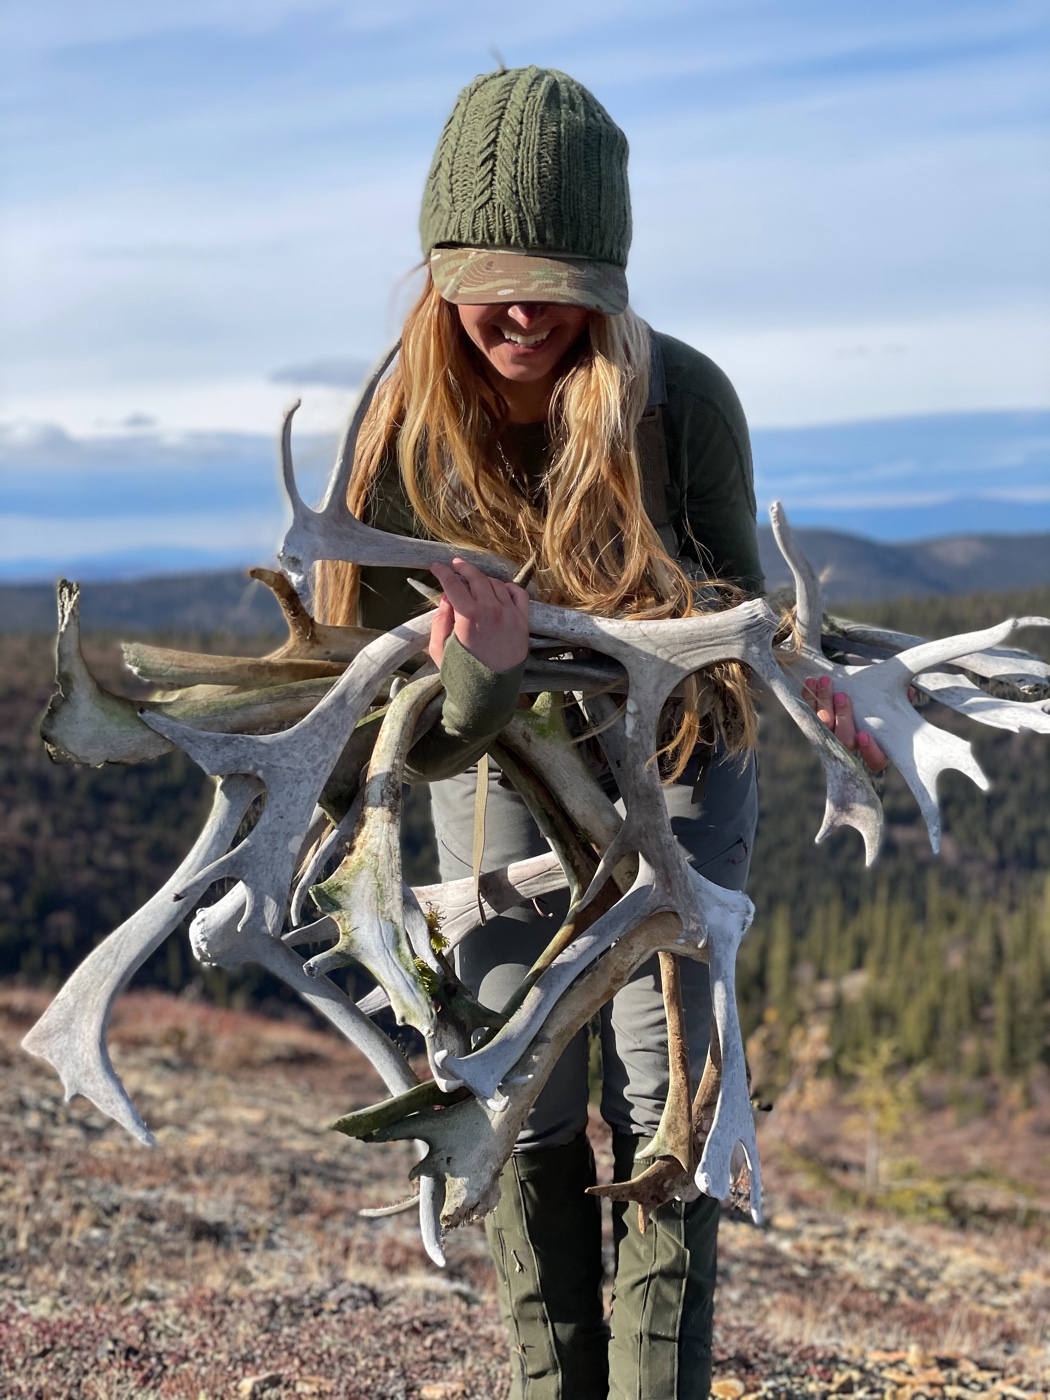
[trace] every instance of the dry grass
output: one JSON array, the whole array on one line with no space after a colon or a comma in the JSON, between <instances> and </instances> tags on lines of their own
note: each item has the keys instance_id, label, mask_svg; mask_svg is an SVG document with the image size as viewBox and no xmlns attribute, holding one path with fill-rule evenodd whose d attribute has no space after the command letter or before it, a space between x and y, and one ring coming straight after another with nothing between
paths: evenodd
<instances>
[{"instance_id":1,"label":"dry grass","mask_svg":"<svg viewBox=\"0 0 1050 1400\"><path fill-rule=\"evenodd\" d=\"M357 1054L326 1032L150 993L129 994L119 1002L112 1033L114 1062L159 1140L156 1152L140 1148L81 1099L65 1106L51 1069L21 1052L17 1042L47 1001L42 993L0 987L2 1270L0 1395L42 1397L226 1397L256 1376L256 1394L350 1397L502 1397L506 1389L505 1353L482 1231L472 1226L449 1237L449 1270L434 1271L420 1249L412 1214L364 1222L355 1211L402 1195L410 1151L358 1144L324 1129L331 1117L379 1096L380 1084ZM994 1143L986 1123L964 1130L926 1123L920 1142L900 1145L927 1174L920 1149L939 1132L951 1149L950 1171L992 1194L966 1224L921 1220L840 1206L863 1146L836 1104L787 1102L775 1117L794 1127L767 1132L766 1172L773 1227L762 1233L735 1219L724 1222L716 1370L725 1395L897 1394L1035 1394L1046 1362L1045 1318L1050 1312L1050 1279L1037 1183L1047 1184L1048 1119L1039 1106L1015 1113ZM1003 1186L1000 1138L1014 1134L1011 1160L1042 1176ZM973 1159L982 1136L989 1141L985 1177L975 1177ZM1010 1214L1015 1196L1030 1205L1026 1228ZM600 1161L608 1169L607 1142L596 1126Z\"/></svg>"}]
</instances>

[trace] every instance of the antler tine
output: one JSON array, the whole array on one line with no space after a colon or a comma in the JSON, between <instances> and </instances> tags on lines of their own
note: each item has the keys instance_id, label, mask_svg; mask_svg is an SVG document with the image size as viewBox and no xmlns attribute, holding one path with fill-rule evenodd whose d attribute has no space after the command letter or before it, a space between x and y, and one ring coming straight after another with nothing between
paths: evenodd
<instances>
[{"instance_id":1,"label":"antler tine","mask_svg":"<svg viewBox=\"0 0 1050 1400\"><path fill-rule=\"evenodd\" d=\"M402 347L399 337L375 363L361 391L341 443L337 458L318 509L320 514L327 516L348 514L346 498L355 458L357 440L365 416L384 375Z\"/></svg>"},{"instance_id":2,"label":"antler tine","mask_svg":"<svg viewBox=\"0 0 1050 1400\"><path fill-rule=\"evenodd\" d=\"M288 407L283 414L280 441L280 458L283 484L293 508L304 505L296 483L291 444L292 425L295 414L301 406L302 400L297 398Z\"/></svg>"},{"instance_id":3,"label":"antler tine","mask_svg":"<svg viewBox=\"0 0 1050 1400\"><path fill-rule=\"evenodd\" d=\"M288 628L290 642L306 646L316 642L316 622L305 606L289 580L284 574L267 568L257 567L249 570L249 576L269 589L276 599Z\"/></svg>"},{"instance_id":4,"label":"antler tine","mask_svg":"<svg viewBox=\"0 0 1050 1400\"><path fill-rule=\"evenodd\" d=\"M580 973L649 916L672 908L669 899L655 887L653 872L643 859L635 885L607 912L563 950L537 979L509 1020L488 1043L471 1053L457 1056L441 1051L434 1057L443 1077L466 1085L494 1111L506 1110L510 1100L499 1089L550 1017L552 1010Z\"/></svg>"},{"instance_id":5,"label":"antler tine","mask_svg":"<svg viewBox=\"0 0 1050 1400\"><path fill-rule=\"evenodd\" d=\"M413 680L398 693L387 711L369 765L352 842L337 870L310 893L319 910L333 918L339 931L337 944L307 960L306 972L317 977L353 960L361 963L390 992L398 1024L408 1022L425 1035L433 1035L435 1015L432 999L421 981L413 960L422 957L433 972L438 973L430 947L414 947L402 893L400 842L403 767L417 719L441 685L440 677L432 674Z\"/></svg>"},{"instance_id":6,"label":"antler tine","mask_svg":"<svg viewBox=\"0 0 1050 1400\"><path fill-rule=\"evenodd\" d=\"M1015 732L1026 730L1050 734L1050 700L1020 701L1001 698L989 694L964 676L950 673L923 671L914 678L916 686L931 698L978 723Z\"/></svg>"},{"instance_id":7,"label":"antler tine","mask_svg":"<svg viewBox=\"0 0 1050 1400\"><path fill-rule=\"evenodd\" d=\"M991 627L932 641L922 641L897 653L895 660L907 668L909 675L913 676L947 662L959 662L960 657L978 656L994 648L1018 631L1033 628L1050 628L1050 618L1033 616L1013 618Z\"/></svg>"},{"instance_id":8,"label":"antler tine","mask_svg":"<svg viewBox=\"0 0 1050 1400\"><path fill-rule=\"evenodd\" d=\"M774 501L770 508L770 519L775 539L782 555L788 564L794 579L796 591L796 618L802 645L817 655L821 655L821 627L824 609L823 592L816 572L797 544L781 501Z\"/></svg>"},{"instance_id":9,"label":"antler tine","mask_svg":"<svg viewBox=\"0 0 1050 1400\"><path fill-rule=\"evenodd\" d=\"M1050 679L1050 663L1024 650L994 647L978 653L953 657L952 665L987 679L998 679L1022 688L1045 686ZM927 639L914 635L876 627L835 616L827 619L832 637L841 637L848 641L894 654L924 643Z\"/></svg>"},{"instance_id":10,"label":"antler tine","mask_svg":"<svg viewBox=\"0 0 1050 1400\"><path fill-rule=\"evenodd\" d=\"M422 568L435 563L448 563L458 555L488 574L510 581L516 574L515 564L482 551L452 548L437 541L410 539L375 529L354 518L346 505L346 492L352 470L357 437L367 409L386 369L401 345L398 341L379 361L366 384L349 425L319 510L315 511L307 507L296 487L291 450L291 422L300 400L290 407L283 421L281 439L282 480L294 516L277 555L280 565L301 598L310 601L313 568L319 561L330 560L388 567Z\"/></svg>"},{"instance_id":11,"label":"antler tine","mask_svg":"<svg viewBox=\"0 0 1050 1400\"><path fill-rule=\"evenodd\" d=\"M240 775L224 779L217 788L210 818L192 850L161 889L141 908L100 943L72 975L22 1042L27 1051L49 1062L59 1072L68 1100L80 1093L145 1144L154 1141L112 1065L105 1040L112 1003L134 973L179 924L187 909L177 895L216 855L226 849L261 785L254 779Z\"/></svg>"},{"instance_id":12,"label":"antler tine","mask_svg":"<svg viewBox=\"0 0 1050 1400\"><path fill-rule=\"evenodd\" d=\"M619 938L600 959L586 968L554 1005L544 1024L543 1035L533 1039L504 1082L505 1100L498 1109L473 1096L435 1111L414 1113L374 1132L376 1140L423 1138L432 1150L412 1175L444 1178L447 1194L441 1221L449 1229L489 1210L498 1194L497 1176L512 1149L520 1127L568 1040L599 1008L624 985L637 965L662 948L703 959L707 956L697 941L682 941L681 920L675 912L652 915ZM725 958L727 965L751 919L753 907L745 895L710 884L694 871L690 879L704 888L712 938L726 943ZM732 1150L731 1134L742 1121L741 1113L726 1115L716 1138L708 1143L702 1166L714 1182L727 1178ZM736 1087L742 1074L746 1085L742 1044L733 1047L731 1019L719 1026L724 1051L732 1069L727 1082Z\"/></svg>"},{"instance_id":13,"label":"antler tine","mask_svg":"<svg viewBox=\"0 0 1050 1400\"><path fill-rule=\"evenodd\" d=\"M491 871L481 873L476 890L473 875L446 883L415 887L415 898L423 908L433 907L439 915L442 935L450 948L454 947L474 928L482 922L477 900L480 894L486 920L494 918L508 909L566 887L566 875L557 856L550 852Z\"/></svg>"},{"instance_id":14,"label":"antler tine","mask_svg":"<svg viewBox=\"0 0 1050 1400\"><path fill-rule=\"evenodd\" d=\"M249 892L239 883L215 904L197 912L191 924L190 941L196 959L204 965L234 970L249 962L261 966L282 981L368 1059L393 1095L407 1091L419 1082L398 1047L356 1007L346 994L326 977L308 977L302 959L283 942L242 923ZM418 1204L421 1235L426 1253L440 1268L446 1264L441 1242L440 1213L443 1201L443 1187L433 1180L422 1183Z\"/></svg>"},{"instance_id":15,"label":"antler tine","mask_svg":"<svg viewBox=\"0 0 1050 1400\"><path fill-rule=\"evenodd\" d=\"M98 685L85 663L81 650L79 618L79 584L62 579L57 587L58 629L56 648L56 691L50 700L39 730L52 760L96 766L106 762L142 763L170 751L172 746L164 737L150 731L139 716L137 705L131 701L111 694Z\"/></svg>"},{"instance_id":16,"label":"antler tine","mask_svg":"<svg viewBox=\"0 0 1050 1400\"><path fill-rule=\"evenodd\" d=\"M743 923L724 916L717 928L712 928L707 948L711 986L714 1027L721 1057L720 1082L714 1116L695 1175L695 1184L703 1193L720 1200L729 1195L734 1155L738 1145L742 1147L750 1170L750 1202L752 1216L756 1224L762 1221L761 1180L757 1143L735 987L736 962L739 945L750 924L750 914ZM694 882L702 880L698 872L690 871Z\"/></svg>"},{"instance_id":17,"label":"antler tine","mask_svg":"<svg viewBox=\"0 0 1050 1400\"><path fill-rule=\"evenodd\" d=\"M410 620L365 647L313 711L291 729L263 736L214 734L191 728L154 713L143 714L147 722L185 750L205 771L215 775L239 772L255 774L266 784L267 802L258 823L243 841L199 878L213 880L227 876L243 879L250 892L248 919L259 918L266 932L276 936L284 917L294 868L325 780L359 720L364 716L382 679L423 648L431 620L425 617Z\"/></svg>"}]
</instances>

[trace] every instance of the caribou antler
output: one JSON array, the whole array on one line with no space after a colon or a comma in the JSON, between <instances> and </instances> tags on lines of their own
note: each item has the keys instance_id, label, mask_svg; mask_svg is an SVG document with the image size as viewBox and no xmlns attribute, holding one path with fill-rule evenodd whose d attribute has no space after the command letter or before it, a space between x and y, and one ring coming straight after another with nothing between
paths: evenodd
<instances>
[{"instance_id":1,"label":"caribou antler","mask_svg":"<svg viewBox=\"0 0 1050 1400\"><path fill-rule=\"evenodd\" d=\"M255 922L269 934L278 937L287 907L292 876L309 822L335 758L364 714L383 678L423 648L430 628L430 618L416 618L368 644L312 712L290 730L262 736L208 734L154 713L143 713L145 722L184 749L207 772L216 776L238 772L256 775L266 785L267 803L258 823L242 842L207 871L210 881L230 877L242 879L249 894L243 922Z\"/></svg>"},{"instance_id":2,"label":"caribou antler","mask_svg":"<svg viewBox=\"0 0 1050 1400\"><path fill-rule=\"evenodd\" d=\"M297 721L309 713L332 687L333 681L326 678L277 682L278 677L252 682L257 687L227 695L214 686L192 687L176 699L165 701L135 701L113 694L100 686L89 671L81 651L79 625L79 586L64 580L58 586L59 631L56 652L56 688L41 724L41 734L50 756L56 761L96 766L105 763L137 763L151 760L173 749L173 744L143 721L146 711L215 733L252 733Z\"/></svg>"},{"instance_id":3,"label":"caribou antler","mask_svg":"<svg viewBox=\"0 0 1050 1400\"><path fill-rule=\"evenodd\" d=\"M471 549L454 549L440 542L406 539L377 531L357 520L347 508L346 494L356 441L362 419L381 379L399 349L399 342L386 353L368 380L354 414L320 510L313 511L303 502L296 485L291 449L292 420L301 402L297 400L286 412L281 435L282 480L294 517L278 556L282 568L301 597L309 597L314 566L323 559L395 567L420 568L435 563L449 563L458 556L494 576L509 580L515 576L516 566L493 555Z\"/></svg>"},{"instance_id":4,"label":"caribou antler","mask_svg":"<svg viewBox=\"0 0 1050 1400\"><path fill-rule=\"evenodd\" d=\"M920 640L886 659L863 666L843 667L825 657L812 621L820 613L819 585L796 545L779 502L770 511L777 542L793 570L800 593L798 608L800 639L797 659L789 673L799 691L807 678L824 675L850 697L857 729L868 729L903 776L923 812L933 850L938 851L942 829L935 787L940 773L952 768L963 773L983 790L989 785L968 743L927 723L910 703L908 689L912 680L952 660L960 666L987 666L988 653L1023 627L1050 626L1048 618L1012 618L998 626L932 642ZM823 839L835 823L827 814L817 840ZM866 837L869 865L876 852ZM864 765L853 759L854 768L859 777Z\"/></svg>"},{"instance_id":5,"label":"caribou antler","mask_svg":"<svg viewBox=\"0 0 1050 1400\"><path fill-rule=\"evenodd\" d=\"M152 1144L152 1137L113 1068L105 1038L113 1000L135 972L181 921L188 909L179 892L196 883L202 871L227 847L261 786L247 775L228 776L218 786L208 822L188 856L156 895L98 946L72 975L22 1042L25 1049L52 1064L62 1079L67 1101L80 1093L143 1142Z\"/></svg>"},{"instance_id":6,"label":"caribou antler","mask_svg":"<svg viewBox=\"0 0 1050 1400\"><path fill-rule=\"evenodd\" d=\"M247 963L260 966L279 978L369 1059L392 1094L401 1094L419 1083L400 1050L356 1007L346 994L326 977L307 976L302 959L280 941L242 923L248 896L243 884L238 884L214 905L198 911L191 925L190 940L195 955L202 965L235 969ZM443 1197L440 1183L430 1179L423 1183L418 1200L421 1236L427 1255L440 1267L444 1267L440 1220Z\"/></svg>"},{"instance_id":7,"label":"caribou antler","mask_svg":"<svg viewBox=\"0 0 1050 1400\"><path fill-rule=\"evenodd\" d=\"M436 713L438 678L422 674L386 704L388 684L425 645L431 619L422 616L376 639L314 623L300 598L319 558L412 567L452 556L445 544L394 538L354 520L344 502L357 428L388 360L366 387L321 508L309 512L297 495L291 461L291 412L283 424L282 457L294 518L282 555L292 582L270 575L288 621L289 641L265 659L211 658L137 646L127 652L134 669L178 690L173 699L138 705L109 694L91 677L79 649L76 585L59 586L58 691L43 725L52 753L76 761L142 761L178 745L221 782L212 818L193 851L160 893L97 949L68 982L24 1043L57 1066L69 1095L82 1092L144 1141L150 1136L110 1065L104 1033L112 1000L131 973L217 879L238 883L192 922L191 943L199 960L230 968L252 961L272 970L372 1060L395 1097L339 1121L342 1132L427 1142L420 1206L426 1249L440 1260L438 1213L449 1227L490 1207L503 1164L546 1077L568 1040L646 957L659 952L670 1032L670 1095L647 1170L607 1191L651 1210L672 1195L725 1194L740 1149L750 1168L752 1213L760 1215L762 1187L734 985L736 951L753 912L745 895L712 885L691 868L673 837L653 758L661 709L689 676L718 661L740 661L768 685L818 752L827 778L828 802L818 839L843 824L859 830L870 862L881 841L882 810L863 765L840 745L801 698L805 680L825 675L850 696L858 724L869 729L904 774L938 842L937 776L951 766L985 782L967 744L928 725L908 704L909 683L985 724L1049 731L1050 702L998 699L968 677L1007 678L1028 694L1045 687L1050 666L1001 646L1019 627L1050 623L1026 618L935 643L835 621L832 631L850 665L824 655L819 581L795 544L783 512L774 507L774 530L797 583L797 639L775 643L780 621L761 599L706 616L656 620L604 619L533 602L530 611L533 651L522 692L576 690L620 787L623 817L602 790L569 735L560 704L548 696L517 712L495 748L557 852L479 878L411 891L402 885L398 837L403 768L407 748ZM500 1016L480 1007L457 985L446 950L483 916L567 883L572 894L568 917ZM709 963L714 1021L708 1066L692 1103L675 955ZM364 1014L387 1003L424 1032L437 1080L419 1084L390 1040ZM324 975L349 957L371 969L381 986L358 1007ZM257 795L266 803L252 830L231 848L239 822ZM335 945L304 963L295 946L325 939ZM512 565L476 554L478 565L508 578ZM301 925L308 890L322 918Z\"/></svg>"}]
</instances>

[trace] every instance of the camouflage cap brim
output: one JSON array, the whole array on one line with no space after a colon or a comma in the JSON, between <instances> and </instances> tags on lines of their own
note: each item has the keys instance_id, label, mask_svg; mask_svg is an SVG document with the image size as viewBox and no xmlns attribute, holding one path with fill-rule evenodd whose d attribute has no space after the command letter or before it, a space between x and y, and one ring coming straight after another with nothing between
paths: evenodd
<instances>
[{"instance_id":1,"label":"camouflage cap brim","mask_svg":"<svg viewBox=\"0 0 1050 1400\"><path fill-rule=\"evenodd\" d=\"M482 305L528 301L581 306L607 314L621 314L628 306L628 291L625 270L618 265L565 254L532 253L515 250L455 247L437 247L431 252L429 262L432 278L442 298L454 304Z\"/></svg>"}]
</instances>

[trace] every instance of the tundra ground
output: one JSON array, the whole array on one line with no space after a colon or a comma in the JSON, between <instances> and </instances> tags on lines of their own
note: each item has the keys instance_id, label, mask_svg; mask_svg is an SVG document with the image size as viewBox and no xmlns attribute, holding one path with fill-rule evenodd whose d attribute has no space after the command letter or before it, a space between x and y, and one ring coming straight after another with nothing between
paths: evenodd
<instances>
[{"instance_id":1,"label":"tundra ground","mask_svg":"<svg viewBox=\"0 0 1050 1400\"><path fill-rule=\"evenodd\" d=\"M156 1150L142 1149L81 1099L66 1106L52 1070L21 1051L18 1041L46 1003L47 993L0 986L0 1279L0 1395L41 1400L314 1395L360 1400L498 1399L507 1393L507 1360L482 1230L471 1226L449 1237L447 1271L433 1269L419 1247L412 1214L365 1222L355 1212L403 1195L409 1150L358 1144L325 1129L326 1121L382 1092L368 1065L327 1031L145 991L121 999L112 1027L113 1061L158 1139ZM716 1340L717 1396L968 1396L1035 1397L1047 1388L1047 1319L1050 1315L1050 1092L1036 1079L1026 1097L977 1115L955 1104L929 1110L896 1148L895 1212L856 1205L865 1149L863 1128L833 1094L812 1083L794 1086L763 1125L769 1229L759 1230L732 1216L724 1220ZM600 1171L609 1172L608 1140L595 1123Z\"/></svg>"}]
</instances>

